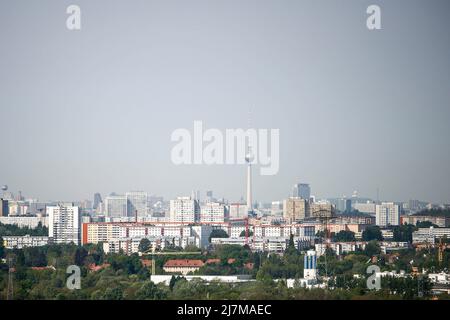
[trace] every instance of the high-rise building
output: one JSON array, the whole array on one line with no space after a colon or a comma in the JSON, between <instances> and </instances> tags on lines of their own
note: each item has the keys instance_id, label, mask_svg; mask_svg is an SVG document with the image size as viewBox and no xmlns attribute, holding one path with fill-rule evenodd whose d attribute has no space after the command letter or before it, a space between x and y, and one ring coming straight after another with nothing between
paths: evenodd
<instances>
[{"instance_id":1,"label":"high-rise building","mask_svg":"<svg viewBox=\"0 0 450 320\"><path fill-rule=\"evenodd\" d=\"M229 205L229 218L232 219L242 219L248 217L248 212L247 205L244 203L233 203Z\"/></svg>"},{"instance_id":2,"label":"high-rise building","mask_svg":"<svg viewBox=\"0 0 450 320\"><path fill-rule=\"evenodd\" d=\"M390 226L398 226L400 223L400 209L399 205L395 204L392 202L384 202L380 205L376 205L376 225L383 227Z\"/></svg>"},{"instance_id":3,"label":"high-rise building","mask_svg":"<svg viewBox=\"0 0 450 320\"><path fill-rule=\"evenodd\" d=\"M303 183L297 183L299 184L295 184L293 188L293 197L296 197L304 199L308 201L310 200L311 194L311 190L309 184Z\"/></svg>"},{"instance_id":4,"label":"high-rise building","mask_svg":"<svg viewBox=\"0 0 450 320\"><path fill-rule=\"evenodd\" d=\"M211 223L222 223L226 221L227 219L228 211L224 204L213 202L209 202L201 206L200 211L200 222Z\"/></svg>"},{"instance_id":5,"label":"high-rise building","mask_svg":"<svg viewBox=\"0 0 450 320\"><path fill-rule=\"evenodd\" d=\"M309 202L305 199L298 197L291 197L284 200L283 203L283 215L285 219L289 222L293 222L304 219L309 217Z\"/></svg>"},{"instance_id":6,"label":"high-rise building","mask_svg":"<svg viewBox=\"0 0 450 320\"><path fill-rule=\"evenodd\" d=\"M128 192L126 193L127 205L127 214L129 217L133 217L137 214L138 217L143 217L147 216L148 210L148 195L146 192L140 191L131 191L133 192Z\"/></svg>"},{"instance_id":7,"label":"high-rise building","mask_svg":"<svg viewBox=\"0 0 450 320\"><path fill-rule=\"evenodd\" d=\"M170 209L169 213L171 222L179 222L194 223L200 221L200 210L199 201L191 198L192 197L179 197L174 200L170 200Z\"/></svg>"},{"instance_id":8,"label":"high-rise building","mask_svg":"<svg viewBox=\"0 0 450 320\"><path fill-rule=\"evenodd\" d=\"M327 202L316 202L310 204L310 216L318 218L331 217L333 216L335 209L331 203Z\"/></svg>"},{"instance_id":9,"label":"high-rise building","mask_svg":"<svg viewBox=\"0 0 450 320\"><path fill-rule=\"evenodd\" d=\"M1 216L5 217L9 215L9 205L8 200L2 199L0 199L0 216Z\"/></svg>"},{"instance_id":10,"label":"high-rise building","mask_svg":"<svg viewBox=\"0 0 450 320\"><path fill-rule=\"evenodd\" d=\"M93 206L92 208L96 211L99 206L101 202L102 204L102 198L100 193L95 193L94 196Z\"/></svg>"},{"instance_id":11,"label":"high-rise building","mask_svg":"<svg viewBox=\"0 0 450 320\"><path fill-rule=\"evenodd\" d=\"M111 195L105 198L105 215L108 217L114 218L119 217L127 217L128 208L127 203L127 197L124 195Z\"/></svg>"},{"instance_id":12,"label":"high-rise building","mask_svg":"<svg viewBox=\"0 0 450 320\"><path fill-rule=\"evenodd\" d=\"M81 236L81 209L73 204L62 204L57 206L47 206L47 212L49 223L49 236L53 243L62 244L70 244L68 243L80 244Z\"/></svg>"}]
</instances>

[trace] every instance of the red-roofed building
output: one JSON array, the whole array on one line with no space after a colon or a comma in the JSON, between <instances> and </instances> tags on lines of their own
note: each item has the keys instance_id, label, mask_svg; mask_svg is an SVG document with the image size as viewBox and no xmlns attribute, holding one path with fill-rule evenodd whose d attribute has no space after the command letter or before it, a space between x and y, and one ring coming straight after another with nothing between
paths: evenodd
<instances>
[{"instance_id":1,"label":"red-roofed building","mask_svg":"<svg viewBox=\"0 0 450 320\"><path fill-rule=\"evenodd\" d=\"M141 259L141 262L144 267L152 267L152 260L150 259Z\"/></svg>"},{"instance_id":2,"label":"red-roofed building","mask_svg":"<svg viewBox=\"0 0 450 320\"><path fill-rule=\"evenodd\" d=\"M98 265L92 264L88 265L88 269L91 271L96 272L110 266L110 264L104 263L106 264Z\"/></svg>"},{"instance_id":3,"label":"red-roofed building","mask_svg":"<svg viewBox=\"0 0 450 320\"><path fill-rule=\"evenodd\" d=\"M165 272L174 273L180 273L186 276L189 272L193 272L198 270L205 264L202 260L194 259L171 259L173 260L168 260L164 265L163 269Z\"/></svg>"},{"instance_id":4,"label":"red-roofed building","mask_svg":"<svg viewBox=\"0 0 450 320\"><path fill-rule=\"evenodd\" d=\"M253 270L254 266L254 263L250 262L249 263L245 263L244 265L244 269L245 268L249 270Z\"/></svg>"},{"instance_id":5,"label":"red-roofed building","mask_svg":"<svg viewBox=\"0 0 450 320\"><path fill-rule=\"evenodd\" d=\"M208 259L206 260L206 264L218 264L220 263L220 259L216 258L214 259Z\"/></svg>"},{"instance_id":6,"label":"red-roofed building","mask_svg":"<svg viewBox=\"0 0 450 320\"><path fill-rule=\"evenodd\" d=\"M233 258L229 258L227 262L229 264L231 264L235 262L237 260Z\"/></svg>"}]
</instances>

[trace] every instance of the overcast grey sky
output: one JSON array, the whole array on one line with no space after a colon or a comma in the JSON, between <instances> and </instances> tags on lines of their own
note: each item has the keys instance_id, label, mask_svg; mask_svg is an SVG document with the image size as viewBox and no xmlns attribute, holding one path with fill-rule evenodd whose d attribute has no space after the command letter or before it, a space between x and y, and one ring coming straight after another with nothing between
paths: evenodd
<instances>
[{"instance_id":1,"label":"overcast grey sky","mask_svg":"<svg viewBox=\"0 0 450 320\"><path fill-rule=\"evenodd\" d=\"M309 182L315 195L321 197L348 195L355 189L362 195L375 198L378 186L382 200L422 199L437 202L450 202L450 0L370 0L291 0L259 0L59 1L0 0L0 124L2 132L0 155L0 184L8 184L12 191L21 190L26 195L42 199L89 200L94 192L108 193L141 190L168 197L190 193L192 189L213 190L216 196L236 200L245 194L245 165L175 166L170 160L171 132L178 128L192 129L194 120L202 120L206 128L246 128L248 121L248 109L252 109L252 124L257 128L280 128L280 171L276 176L254 176L254 200L270 201L280 199L289 194L295 182ZM71 4L80 5L82 14L82 30L69 32L66 27L66 7ZM366 28L366 8L371 4L380 5L382 12L382 30L370 31Z\"/></svg>"}]
</instances>

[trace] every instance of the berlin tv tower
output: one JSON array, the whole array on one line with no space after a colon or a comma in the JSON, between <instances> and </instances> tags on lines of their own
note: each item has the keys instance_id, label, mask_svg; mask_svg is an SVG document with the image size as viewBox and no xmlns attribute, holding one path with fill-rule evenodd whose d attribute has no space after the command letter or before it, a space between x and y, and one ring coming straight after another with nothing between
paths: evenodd
<instances>
[{"instance_id":1,"label":"berlin tv tower","mask_svg":"<svg viewBox=\"0 0 450 320\"><path fill-rule=\"evenodd\" d=\"M253 214L252 197L252 182L251 167L251 163L254 159L253 155L251 151L251 147L249 145L248 150L248 152L245 157L245 161L247 162L247 199L246 197L247 203L247 210L248 214Z\"/></svg>"},{"instance_id":2,"label":"berlin tv tower","mask_svg":"<svg viewBox=\"0 0 450 320\"><path fill-rule=\"evenodd\" d=\"M252 179L251 164L254 159L254 155L253 155L250 143L250 139L247 150L247 153L245 157L245 160L247 164L247 199L246 197L247 203L247 213L251 215L253 214L252 192ZM249 130L251 127L251 108L249 111Z\"/></svg>"}]
</instances>

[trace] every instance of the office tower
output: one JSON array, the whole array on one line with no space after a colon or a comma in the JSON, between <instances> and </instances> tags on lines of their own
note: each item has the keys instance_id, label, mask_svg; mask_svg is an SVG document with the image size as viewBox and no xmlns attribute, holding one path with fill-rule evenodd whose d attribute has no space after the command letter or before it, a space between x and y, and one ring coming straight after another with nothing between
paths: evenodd
<instances>
[{"instance_id":1,"label":"office tower","mask_svg":"<svg viewBox=\"0 0 450 320\"><path fill-rule=\"evenodd\" d=\"M126 193L127 205L127 216L129 217L133 217L137 214L138 217L143 217L147 216L148 208L147 203L148 205L148 195L146 192L140 191L131 191L133 192L128 192Z\"/></svg>"},{"instance_id":2,"label":"office tower","mask_svg":"<svg viewBox=\"0 0 450 320\"><path fill-rule=\"evenodd\" d=\"M2 199L0 199L0 216L1 216L5 217L9 215L9 205L8 200Z\"/></svg>"},{"instance_id":3,"label":"office tower","mask_svg":"<svg viewBox=\"0 0 450 320\"><path fill-rule=\"evenodd\" d=\"M128 208L127 203L127 199L125 195L110 195L105 198L105 215L108 217L114 218L121 217L127 217L127 212Z\"/></svg>"},{"instance_id":4,"label":"office tower","mask_svg":"<svg viewBox=\"0 0 450 320\"><path fill-rule=\"evenodd\" d=\"M390 226L398 226L400 223L400 210L399 205L397 205L392 202L384 202L380 205L376 205L376 225L383 227Z\"/></svg>"},{"instance_id":5,"label":"office tower","mask_svg":"<svg viewBox=\"0 0 450 320\"><path fill-rule=\"evenodd\" d=\"M293 197L296 197L304 199L308 201L310 200L311 194L311 190L309 184L301 183L297 183L299 184L295 184L293 188Z\"/></svg>"},{"instance_id":6,"label":"office tower","mask_svg":"<svg viewBox=\"0 0 450 320\"><path fill-rule=\"evenodd\" d=\"M308 250L305 256L304 257L304 278L308 280L315 280L317 276L317 270L316 272L317 266L317 259L316 252L313 250Z\"/></svg>"},{"instance_id":7,"label":"office tower","mask_svg":"<svg viewBox=\"0 0 450 320\"><path fill-rule=\"evenodd\" d=\"M297 197L291 197L284 200L283 203L283 215L287 222L293 222L304 219L309 217L309 203L307 200Z\"/></svg>"},{"instance_id":8,"label":"office tower","mask_svg":"<svg viewBox=\"0 0 450 320\"><path fill-rule=\"evenodd\" d=\"M102 204L102 198L100 193L95 193L94 196L93 206L92 208L96 211L99 206L101 202Z\"/></svg>"},{"instance_id":9,"label":"office tower","mask_svg":"<svg viewBox=\"0 0 450 320\"><path fill-rule=\"evenodd\" d=\"M57 206L47 206L47 212L49 224L49 236L52 242L58 244L68 244L73 242L75 244L80 244L81 236L81 212L80 208L71 204L61 204Z\"/></svg>"},{"instance_id":10,"label":"office tower","mask_svg":"<svg viewBox=\"0 0 450 320\"><path fill-rule=\"evenodd\" d=\"M191 198L192 197L179 197L174 200L170 200L170 209L169 213L171 222L182 222L191 223L198 222L200 218L200 210L199 201Z\"/></svg>"},{"instance_id":11,"label":"office tower","mask_svg":"<svg viewBox=\"0 0 450 320\"><path fill-rule=\"evenodd\" d=\"M205 223L222 223L226 221L228 217L227 216L228 211L226 209L225 205L224 205L220 203L213 202L209 202L201 206L200 213L200 222Z\"/></svg>"}]
</instances>

